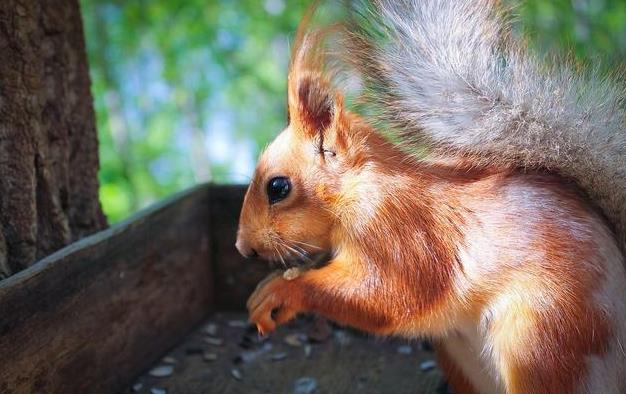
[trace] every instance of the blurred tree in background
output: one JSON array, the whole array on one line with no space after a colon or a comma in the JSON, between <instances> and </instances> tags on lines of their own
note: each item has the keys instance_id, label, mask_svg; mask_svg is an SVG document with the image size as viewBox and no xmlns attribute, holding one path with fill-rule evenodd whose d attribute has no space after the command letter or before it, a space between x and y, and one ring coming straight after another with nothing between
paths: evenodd
<instances>
[{"instance_id":1,"label":"blurred tree in background","mask_svg":"<svg viewBox=\"0 0 626 394\"><path fill-rule=\"evenodd\" d=\"M158 199L198 182L247 182L259 152L286 124L286 72L289 55L289 43L308 2L302 1L272 0L81 0L86 32L100 142L101 166L101 201L110 221L114 222ZM619 66L626 55L626 0L528 0L515 7L525 32L539 51L572 50L579 59L609 67Z\"/></svg>"}]
</instances>

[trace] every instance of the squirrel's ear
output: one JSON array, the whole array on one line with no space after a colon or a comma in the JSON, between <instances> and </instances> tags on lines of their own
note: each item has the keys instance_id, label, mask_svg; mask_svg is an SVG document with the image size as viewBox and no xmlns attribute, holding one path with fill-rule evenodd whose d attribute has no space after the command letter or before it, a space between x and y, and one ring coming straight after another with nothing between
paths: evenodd
<instances>
[{"instance_id":1,"label":"squirrel's ear","mask_svg":"<svg viewBox=\"0 0 626 394\"><path fill-rule=\"evenodd\" d=\"M305 133L309 138L314 138L325 132L341 119L343 112L343 101L341 96L334 88L331 82L334 72L326 65L326 52L323 43L328 31L318 30L307 31L308 17L305 17L299 28L291 59L288 80L288 94L289 122L297 131Z\"/></svg>"},{"instance_id":2,"label":"squirrel's ear","mask_svg":"<svg viewBox=\"0 0 626 394\"><path fill-rule=\"evenodd\" d=\"M302 20L297 32L289 67L288 90L289 122L297 132L304 133L308 138L335 139L339 144L343 139L338 126L344 116L342 96L335 90L331 82L333 78L333 70L327 65L327 50L324 43L333 29L309 29L309 23L318 4L315 0ZM334 130L334 135L328 135L330 130Z\"/></svg>"},{"instance_id":3,"label":"squirrel's ear","mask_svg":"<svg viewBox=\"0 0 626 394\"><path fill-rule=\"evenodd\" d=\"M339 112L334 99L334 95L327 83L319 78L306 72L305 75L297 75L294 81L289 81L290 85L289 92L289 109L290 123L303 132L312 137L324 132L333 122L334 118Z\"/></svg>"}]
</instances>

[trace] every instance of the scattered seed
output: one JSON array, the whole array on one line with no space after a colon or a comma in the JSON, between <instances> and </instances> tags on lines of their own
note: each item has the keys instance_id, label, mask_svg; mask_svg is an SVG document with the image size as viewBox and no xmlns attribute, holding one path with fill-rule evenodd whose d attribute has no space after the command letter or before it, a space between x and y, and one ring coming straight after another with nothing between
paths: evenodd
<instances>
[{"instance_id":1,"label":"scattered seed","mask_svg":"<svg viewBox=\"0 0 626 394\"><path fill-rule=\"evenodd\" d=\"M203 361L210 362L216 361L218 358L217 354L209 352L204 352L203 355Z\"/></svg>"},{"instance_id":2,"label":"scattered seed","mask_svg":"<svg viewBox=\"0 0 626 394\"><path fill-rule=\"evenodd\" d=\"M254 350L248 350L243 352L236 358L235 362L251 363L252 362L262 355L269 352L273 349L273 345L270 343L264 343L261 347Z\"/></svg>"},{"instance_id":3,"label":"scattered seed","mask_svg":"<svg viewBox=\"0 0 626 394\"><path fill-rule=\"evenodd\" d=\"M141 391L143 387L143 383L139 382L137 383L136 383L131 387L131 391L133 392L137 392Z\"/></svg>"},{"instance_id":4,"label":"scattered seed","mask_svg":"<svg viewBox=\"0 0 626 394\"><path fill-rule=\"evenodd\" d=\"M241 357L243 362L246 363L250 363L252 362L258 357L259 353L260 352L249 351L247 352L242 353Z\"/></svg>"},{"instance_id":5,"label":"scattered seed","mask_svg":"<svg viewBox=\"0 0 626 394\"><path fill-rule=\"evenodd\" d=\"M296 394L312 394L316 390L317 386L317 382L315 378L309 377L298 378L295 382L293 393Z\"/></svg>"},{"instance_id":6,"label":"scattered seed","mask_svg":"<svg viewBox=\"0 0 626 394\"><path fill-rule=\"evenodd\" d=\"M289 334L285 336L284 341L287 344L294 347L298 347L302 346L302 342L299 334Z\"/></svg>"},{"instance_id":7,"label":"scattered seed","mask_svg":"<svg viewBox=\"0 0 626 394\"><path fill-rule=\"evenodd\" d=\"M230 372L232 377L237 380L240 381L243 379L243 375L241 371L239 369L235 368L232 368Z\"/></svg>"},{"instance_id":8,"label":"scattered seed","mask_svg":"<svg viewBox=\"0 0 626 394\"><path fill-rule=\"evenodd\" d=\"M207 343L213 346L222 346L224 341L220 338L209 337L205 337L204 340Z\"/></svg>"},{"instance_id":9,"label":"scattered seed","mask_svg":"<svg viewBox=\"0 0 626 394\"><path fill-rule=\"evenodd\" d=\"M230 327L237 328L246 328L248 325L248 323L242 320L230 320L228 323L229 328Z\"/></svg>"},{"instance_id":10,"label":"scattered seed","mask_svg":"<svg viewBox=\"0 0 626 394\"><path fill-rule=\"evenodd\" d=\"M412 354L413 350L413 349L411 346L407 345L402 345L397 348L397 352L400 354L404 355L408 355Z\"/></svg>"},{"instance_id":11,"label":"scattered seed","mask_svg":"<svg viewBox=\"0 0 626 394\"><path fill-rule=\"evenodd\" d=\"M305 358L309 359L312 353L312 346L310 344L306 344L303 349L304 351Z\"/></svg>"},{"instance_id":12,"label":"scattered seed","mask_svg":"<svg viewBox=\"0 0 626 394\"><path fill-rule=\"evenodd\" d=\"M346 346L350 345L351 341L351 339L349 335L346 331L342 330L336 330L334 333L334 338L337 343L341 346Z\"/></svg>"},{"instance_id":13,"label":"scattered seed","mask_svg":"<svg viewBox=\"0 0 626 394\"><path fill-rule=\"evenodd\" d=\"M428 360L421 363L420 364L420 369L423 371L427 371L431 370L435 368L437 364L436 363L434 360Z\"/></svg>"},{"instance_id":14,"label":"scattered seed","mask_svg":"<svg viewBox=\"0 0 626 394\"><path fill-rule=\"evenodd\" d=\"M204 328L204 332L209 335L212 336L216 336L218 331L218 327L217 324L213 323L208 323Z\"/></svg>"},{"instance_id":15,"label":"scattered seed","mask_svg":"<svg viewBox=\"0 0 626 394\"><path fill-rule=\"evenodd\" d=\"M160 378L165 377L171 376L173 374L174 368L173 366L169 365L161 365L152 369L149 373L151 376Z\"/></svg>"},{"instance_id":16,"label":"scattered seed","mask_svg":"<svg viewBox=\"0 0 626 394\"><path fill-rule=\"evenodd\" d=\"M151 394L167 394L167 390L160 388L154 387L150 389Z\"/></svg>"},{"instance_id":17,"label":"scattered seed","mask_svg":"<svg viewBox=\"0 0 626 394\"><path fill-rule=\"evenodd\" d=\"M283 360L287 357L287 353L283 352L278 352L280 353L276 353L272 354L271 359L273 361L279 361Z\"/></svg>"},{"instance_id":18,"label":"scattered seed","mask_svg":"<svg viewBox=\"0 0 626 394\"><path fill-rule=\"evenodd\" d=\"M173 357L169 356L162 358L162 362L168 364L176 364L177 362L177 360Z\"/></svg>"}]
</instances>

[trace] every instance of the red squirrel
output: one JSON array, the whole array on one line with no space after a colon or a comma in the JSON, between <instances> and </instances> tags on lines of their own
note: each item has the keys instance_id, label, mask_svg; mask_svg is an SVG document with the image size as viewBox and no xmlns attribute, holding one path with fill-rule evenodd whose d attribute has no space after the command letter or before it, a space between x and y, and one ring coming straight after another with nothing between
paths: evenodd
<instances>
[{"instance_id":1,"label":"red squirrel","mask_svg":"<svg viewBox=\"0 0 626 394\"><path fill-rule=\"evenodd\" d=\"M287 269L313 261L312 265L287 276L278 270L259 285L248 301L249 316L261 333L268 333L300 313L314 313L373 334L433 338L441 365L455 393L626 393L626 275L624 264L626 209L626 144L624 94L609 82L593 75L578 76L569 64L544 65L511 35L507 20L495 0L378 0L350 2L341 42L342 58L360 74L366 101L380 109L367 118L348 110L343 93L325 64L321 33L302 24L294 46L288 78L289 124L261 155L243 204L236 247L245 256L257 255ZM429 157L415 154L415 149L428 146ZM392 139L376 122L397 131Z\"/></svg>"}]
</instances>

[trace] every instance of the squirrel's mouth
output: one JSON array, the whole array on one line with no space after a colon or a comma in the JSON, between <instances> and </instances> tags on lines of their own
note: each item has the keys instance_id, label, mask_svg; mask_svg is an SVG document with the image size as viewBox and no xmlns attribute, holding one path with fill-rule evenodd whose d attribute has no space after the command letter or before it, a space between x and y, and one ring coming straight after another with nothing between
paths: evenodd
<instances>
[{"instance_id":1,"label":"squirrel's mouth","mask_svg":"<svg viewBox=\"0 0 626 394\"><path fill-rule=\"evenodd\" d=\"M269 260L270 267L275 270L287 270L291 268L304 268L306 269L319 268L325 265L330 261L332 254L329 252L324 251L315 253L311 253L303 251L296 255L282 256L278 256Z\"/></svg>"}]
</instances>

